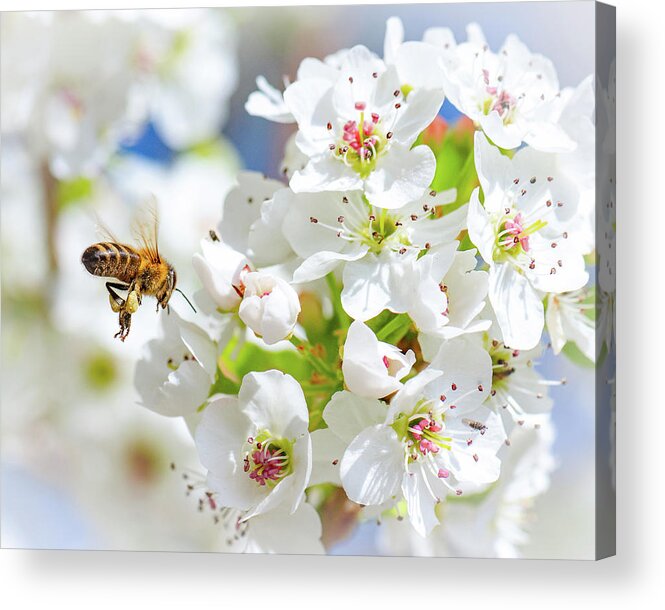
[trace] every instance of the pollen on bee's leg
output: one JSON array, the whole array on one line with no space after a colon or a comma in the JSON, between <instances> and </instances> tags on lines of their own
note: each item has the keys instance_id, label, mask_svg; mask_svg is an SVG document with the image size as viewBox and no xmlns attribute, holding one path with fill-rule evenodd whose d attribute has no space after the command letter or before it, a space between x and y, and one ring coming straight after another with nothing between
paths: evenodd
<instances>
[{"instance_id":1,"label":"pollen on bee's leg","mask_svg":"<svg viewBox=\"0 0 665 610\"><path fill-rule=\"evenodd\" d=\"M116 299L113 295L109 294L109 300L111 308L114 313L119 313L125 303L122 299Z\"/></svg>"},{"instance_id":2,"label":"pollen on bee's leg","mask_svg":"<svg viewBox=\"0 0 665 610\"><path fill-rule=\"evenodd\" d=\"M136 291L131 291L128 295L125 304L125 310L130 314L136 313L138 309L140 303L139 298Z\"/></svg>"}]
</instances>

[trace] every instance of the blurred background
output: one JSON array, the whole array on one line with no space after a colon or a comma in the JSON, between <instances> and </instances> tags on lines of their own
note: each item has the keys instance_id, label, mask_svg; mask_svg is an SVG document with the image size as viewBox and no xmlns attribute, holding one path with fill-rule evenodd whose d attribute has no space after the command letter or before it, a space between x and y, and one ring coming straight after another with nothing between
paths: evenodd
<instances>
[{"instance_id":1,"label":"blurred background","mask_svg":"<svg viewBox=\"0 0 665 610\"><path fill-rule=\"evenodd\" d=\"M386 18L400 16L408 40L419 40L427 27L448 26L463 41L467 23L479 22L492 49L498 49L508 33L516 33L531 49L553 59L562 86L574 86L594 70L593 3L547 3L219 9L146 12L130 11L2 16L2 242L1 534L3 547L180 550L217 550L219 532L186 493L186 474L200 470L189 434L181 422L167 419L138 406L131 376L143 344L157 332L157 317L149 306L138 311L128 343L114 341L116 318L109 311L103 283L91 279L79 263L82 250L98 239L95 226L101 218L121 240L129 241L132 213L150 192L158 197L161 222L160 247L177 267L180 286L190 295L198 286L189 262L201 236L220 219L222 202L240 167L279 177L284 145L294 128L247 115L243 106L259 74L280 89L284 76L292 79L303 57L320 57L360 42L382 56ZM556 468L549 491L538 499L525 557L582 558L594 554L594 372L547 352L539 368L546 378L567 378L568 384L553 388ZM346 554L377 553L376 526L366 525L332 551ZM459 115L446 103L441 116L453 123ZM91 141L90 133L103 134L102 145Z\"/></svg>"}]
</instances>

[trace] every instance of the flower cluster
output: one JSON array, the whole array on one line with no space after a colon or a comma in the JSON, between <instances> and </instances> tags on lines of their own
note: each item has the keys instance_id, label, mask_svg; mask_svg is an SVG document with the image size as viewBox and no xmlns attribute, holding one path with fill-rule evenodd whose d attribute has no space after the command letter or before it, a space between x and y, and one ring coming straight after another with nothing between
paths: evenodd
<instances>
[{"instance_id":1,"label":"flower cluster","mask_svg":"<svg viewBox=\"0 0 665 610\"><path fill-rule=\"evenodd\" d=\"M168 416L184 415L192 429L211 495L221 510L233 515L231 530L259 532L242 550L276 550L272 542L259 540L268 523L281 530L278 550L323 550L342 538L356 522L371 520L390 523L386 548L449 554L516 555L526 536L523 527L531 500L546 490L552 465L549 389L564 381L543 379L537 368L543 349L595 360L593 302L587 266L593 252L594 110L591 78L574 88L561 90L553 64L510 35L499 51L492 51L477 26L470 26L467 41L458 44L446 28L429 28L421 41L405 41L400 20L388 20L383 59L361 44L320 60L307 57L282 93L261 76L245 107L250 114L296 127L285 151L282 180L243 171L225 202L221 222L204 237L192 263L204 289L198 293L199 316L187 322L172 315L162 337L149 344L138 378L144 405ZM464 116L452 126L438 116L445 99Z\"/></svg>"}]
</instances>

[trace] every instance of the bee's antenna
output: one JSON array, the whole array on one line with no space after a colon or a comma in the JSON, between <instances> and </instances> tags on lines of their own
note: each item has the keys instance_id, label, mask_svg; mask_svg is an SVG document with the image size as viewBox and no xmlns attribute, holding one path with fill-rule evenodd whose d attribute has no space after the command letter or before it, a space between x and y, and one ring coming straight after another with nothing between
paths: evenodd
<instances>
[{"instance_id":1,"label":"bee's antenna","mask_svg":"<svg viewBox=\"0 0 665 610\"><path fill-rule=\"evenodd\" d=\"M179 288L175 288L175 290L181 294L190 306L194 312L195 313L197 313L197 311L192 304L188 298L183 291L182 292Z\"/></svg>"}]
</instances>

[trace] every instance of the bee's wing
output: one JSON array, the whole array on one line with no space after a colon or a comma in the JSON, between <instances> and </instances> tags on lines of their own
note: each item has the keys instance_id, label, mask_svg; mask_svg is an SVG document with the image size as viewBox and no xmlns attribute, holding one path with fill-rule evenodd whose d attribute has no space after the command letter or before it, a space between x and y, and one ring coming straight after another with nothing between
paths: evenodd
<instances>
[{"instance_id":1,"label":"bee's wing","mask_svg":"<svg viewBox=\"0 0 665 610\"><path fill-rule=\"evenodd\" d=\"M95 211L93 214L93 221L94 219L96 233L99 235L101 240L110 242L115 243L121 243L114 234L102 220L98 213Z\"/></svg>"},{"instance_id":2,"label":"bee's wing","mask_svg":"<svg viewBox=\"0 0 665 610\"><path fill-rule=\"evenodd\" d=\"M153 262L157 263L161 262L158 246L158 234L159 222L157 208L157 202L154 194L145 203L141 205L134 220L132 229L138 245L151 260Z\"/></svg>"}]
</instances>

